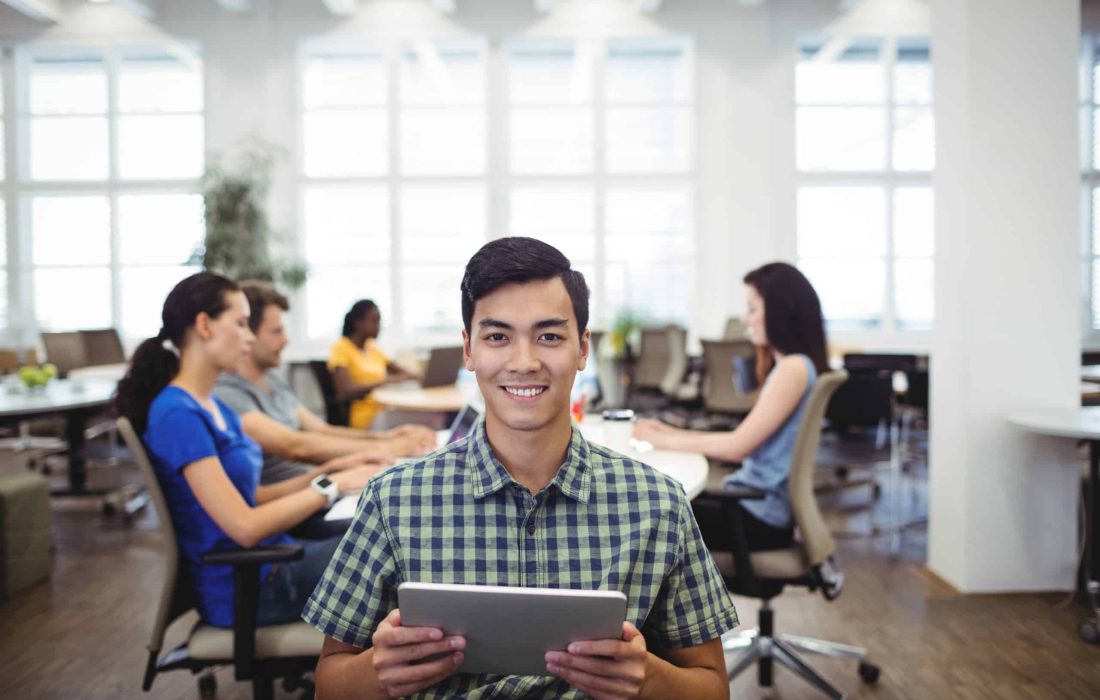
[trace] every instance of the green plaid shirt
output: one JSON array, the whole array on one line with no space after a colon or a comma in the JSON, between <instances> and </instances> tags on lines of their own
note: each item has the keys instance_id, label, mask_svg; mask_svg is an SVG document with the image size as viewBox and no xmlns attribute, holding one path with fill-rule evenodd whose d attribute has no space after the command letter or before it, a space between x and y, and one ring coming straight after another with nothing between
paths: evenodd
<instances>
[{"instance_id":1,"label":"green plaid shirt","mask_svg":"<svg viewBox=\"0 0 1100 700\"><path fill-rule=\"evenodd\" d=\"M469 438L441 449L418 462L396 467L371 480L363 493L354 520L303 612L303 618L332 638L360 648L370 648L373 631L397 604L397 586L403 582L457 583L622 591L628 599L627 619L643 632L650 648L685 648L710 641L739 624L733 602L704 544L682 487L674 480L641 463L586 441L574 428L566 459L553 481L534 495L513 480L491 451L482 421ZM415 696L419 698L582 698L582 694L555 677L457 674Z\"/></svg>"}]
</instances>

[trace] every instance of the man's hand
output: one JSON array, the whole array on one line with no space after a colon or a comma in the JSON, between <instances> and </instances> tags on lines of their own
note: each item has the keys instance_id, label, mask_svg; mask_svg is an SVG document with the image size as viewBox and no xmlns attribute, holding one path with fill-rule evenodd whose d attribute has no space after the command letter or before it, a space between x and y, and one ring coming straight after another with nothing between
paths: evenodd
<instances>
[{"instance_id":1,"label":"man's hand","mask_svg":"<svg viewBox=\"0 0 1100 700\"><path fill-rule=\"evenodd\" d=\"M440 629L428 627L401 627L399 610L395 608L379 626L372 636L373 652L372 663L379 683L390 698L400 698L436 684L455 673L464 658L465 639L459 636L445 637ZM424 659L437 655L441 657L429 661Z\"/></svg>"},{"instance_id":2,"label":"man's hand","mask_svg":"<svg viewBox=\"0 0 1100 700\"><path fill-rule=\"evenodd\" d=\"M624 621L622 640L607 639L571 643L567 652L547 652L546 657L546 668L549 673L559 677L596 700L614 700L638 697L645 683L648 654L644 638L634 625Z\"/></svg>"}]
</instances>

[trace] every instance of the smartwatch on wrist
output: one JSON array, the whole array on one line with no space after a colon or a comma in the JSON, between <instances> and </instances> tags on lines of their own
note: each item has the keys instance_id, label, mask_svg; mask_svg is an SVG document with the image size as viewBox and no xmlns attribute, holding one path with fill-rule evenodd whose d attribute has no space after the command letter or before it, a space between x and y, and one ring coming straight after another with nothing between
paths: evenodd
<instances>
[{"instance_id":1,"label":"smartwatch on wrist","mask_svg":"<svg viewBox=\"0 0 1100 700\"><path fill-rule=\"evenodd\" d=\"M326 475L319 475L313 479L310 483L311 488L325 497L327 501L327 507L332 507L339 497L339 489L336 483Z\"/></svg>"}]
</instances>

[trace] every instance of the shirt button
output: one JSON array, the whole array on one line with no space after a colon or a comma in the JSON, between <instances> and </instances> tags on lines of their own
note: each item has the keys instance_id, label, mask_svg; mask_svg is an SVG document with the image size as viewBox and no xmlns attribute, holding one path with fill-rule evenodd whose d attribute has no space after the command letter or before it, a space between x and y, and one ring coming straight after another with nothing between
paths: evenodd
<instances>
[{"instance_id":1,"label":"shirt button","mask_svg":"<svg viewBox=\"0 0 1100 700\"><path fill-rule=\"evenodd\" d=\"M527 524L526 530L529 535L534 535L536 531L536 525L534 521L532 521Z\"/></svg>"}]
</instances>

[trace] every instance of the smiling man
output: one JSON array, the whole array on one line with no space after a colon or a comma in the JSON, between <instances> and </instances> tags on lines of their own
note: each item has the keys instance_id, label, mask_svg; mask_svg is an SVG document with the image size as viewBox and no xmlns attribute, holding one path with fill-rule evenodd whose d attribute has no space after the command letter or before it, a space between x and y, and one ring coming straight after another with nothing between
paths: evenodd
<instances>
[{"instance_id":1,"label":"smiling man","mask_svg":"<svg viewBox=\"0 0 1100 700\"><path fill-rule=\"evenodd\" d=\"M650 467L585 440L570 422L569 397L576 373L584 368L589 353L588 290L583 277L554 247L530 238L502 238L486 244L468 263L462 283L465 361L476 377L485 400L485 417L468 438L411 465L400 466L370 480L356 517L302 616L327 635L316 675L318 698L634 698L729 698L720 635L738 624L732 601L704 545L681 486ZM462 673L464 638L444 636L440 629L402 626L396 587L406 581L622 591L629 601L621 638L574 643L568 651L547 653L545 676L488 676Z\"/></svg>"}]
</instances>

